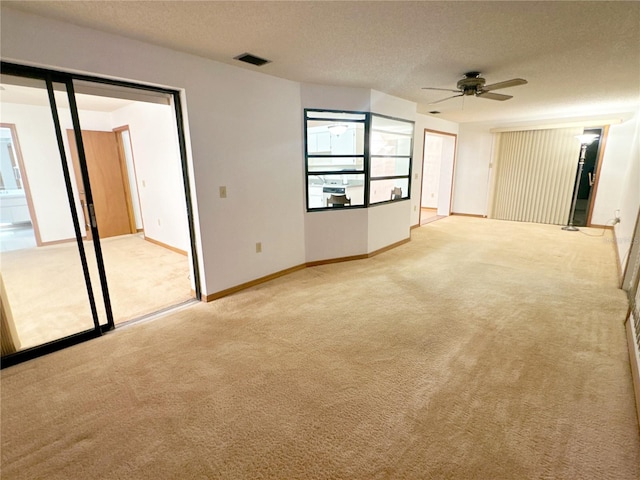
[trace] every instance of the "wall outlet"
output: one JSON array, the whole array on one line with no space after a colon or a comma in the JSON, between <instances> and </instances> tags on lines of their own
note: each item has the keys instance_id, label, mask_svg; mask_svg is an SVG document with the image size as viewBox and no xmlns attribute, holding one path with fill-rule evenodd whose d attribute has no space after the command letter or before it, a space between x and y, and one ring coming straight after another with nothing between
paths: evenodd
<instances>
[{"instance_id":1,"label":"wall outlet","mask_svg":"<svg viewBox=\"0 0 640 480\"><path fill-rule=\"evenodd\" d=\"M617 218L614 218L613 223L613 225L615 225L621 222L621 219L619 217L615 217Z\"/></svg>"},{"instance_id":2,"label":"wall outlet","mask_svg":"<svg viewBox=\"0 0 640 480\"><path fill-rule=\"evenodd\" d=\"M220 198L227 198L227 191L226 186L220 186L219 188L219 192Z\"/></svg>"},{"instance_id":3,"label":"wall outlet","mask_svg":"<svg viewBox=\"0 0 640 480\"><path fill-rule=\"evenodd\" d=\"M262 251L262 244L261 242L257 242L256 245L256 253L261 253Z\"/></svg>"}]
</instances>

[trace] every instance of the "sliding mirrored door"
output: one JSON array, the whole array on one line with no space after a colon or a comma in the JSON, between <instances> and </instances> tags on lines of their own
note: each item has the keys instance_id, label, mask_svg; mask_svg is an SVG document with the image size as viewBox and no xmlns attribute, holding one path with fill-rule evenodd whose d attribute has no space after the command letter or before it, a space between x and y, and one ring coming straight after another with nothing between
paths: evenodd
<instances>
[{"instance_id":1,"label":"sliding mirrored door","mask_svg":"<svg viewBox=\"0 0 640 480\"><path fill-rule=\"evenodd\" d=\"M3 208L3 229L0 236L2 312L2 368L74 344L114 328L117 322L133 321L200 297L193 217L191 213L187 161L179 93L171 90L11 64L2 62L2 114L0 128L0 204ZM73 273L76 262L79 276Z\"/></svg>"},{"instance_id":2,"label":"sliding mirrored door","mask_svg":"<svg viewBox=\"0 0 640 480\"><path fill-rule=\"evenodd\" d=\"M14 156L19 151L21 162L16 162L17 168L1 172L7 179L0 188L0 208L3 214L0 229L0 269L2 302L2 365L6 366L25 356L36 355L101 334L94 293L100 287L97 281L93 283L88 267L93 251L84 246L81 226L85 223L76 205L73 187L73 174L63 142L61 123L72 122L69 110L59 103L69 99L68 83L31 72L27 75L3 65L0 119L3 124L10 125L15 135L12 145ZM36 242L20 242L20 238L33 238ZM29 188L24 188L27 177Z\"/></svg>"}]
</instances>

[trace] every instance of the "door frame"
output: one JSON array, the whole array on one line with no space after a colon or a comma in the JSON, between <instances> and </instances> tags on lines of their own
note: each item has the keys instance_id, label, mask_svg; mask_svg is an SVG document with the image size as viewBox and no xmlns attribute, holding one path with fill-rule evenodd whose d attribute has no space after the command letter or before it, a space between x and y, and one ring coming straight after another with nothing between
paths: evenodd
<instances>
[{"instance_id":1,"label":"door frame","mask_svg":"<svg viewBox=\"0 0 640 480\"><path fill-rule=\"evenodd\" d=\"M598 141L599 142L596 163L595 182L591 189L588 205L588 210L585 227L592 227L592 221L593 208L597 194L601 171L610 125L604 125L601 129L602 132L601 137Z\"/></svg>"},{"instance_id":2,"label":"door frame","mask_svg":"<svg viewBox=\"0 0 640 480\"><path fill-rule=\"evenodd\" d=\"M66 88L73 127L75 134L82 179L90 213L93 206L80 123L75 97L74 80L84 81L149 91L166 94L172 99L175 112L179 151L182 170L182 183L184 190L191 251L191 268L193 277L195 298L201 299L200 273L195 234L196 229L191 196L191 181L189 173L184 120L180 91L136 83L23 65L1 61L0 66L3 73L10 75L41 80L46 83L50 107L63 170L76 237L83 268L95 328L41 345L4 356L1 363L0 368L5 368L97 337L115 328L97 225L93 214L90 221L94 247L107 319L106 325L99 323L79 221L75 207L75 200L63 138L54 92L53 84L63 84Z\"/></svg>"},{"instance_id":3,"label":"door frame","mask_svg":"<svg viewBox=\"0 0 640 480\"><path fill-rule=\"evenodd\" d=\"M131 134L129 125L123 125L112 130L116 136L116 140L118 147L121 168L125 182L124 187L129 215L131 232L134 233L138 232L133 204L135 201L141 211L141 204L139 194L136 189L136 196L135 200L130 185L131 179L137 186L137 174L135 166L135 160L133 150L131 143ZM132 171L128 168L124 144L123 132L128 132L131 153ZM144 231L143 219L141 215L140 222L143 224L142 231Z\"/></svg>"},{"instance_id":4,"label":"door frame","mask_svg":"<svg viewBox=\"0 0 640 480\"><path fill-rule=\"evenodd\" d=\"M443 136L454 137L454 143L452 163L452 168L450 188L450 193L448 203L448 210L447 215L452 215L452 202L454 190L455 171L457 154L458 134L454 133L441 131L425 128L423 134L422 168L420 185L419 208L419 218L418 225L421 225L422 207L422 200L425 170L425 161L424 161L426 149L426 138L427 134L434 134ZM441 159L441 165L442 163L442 157Z\"/></svg>"}]
</instances>

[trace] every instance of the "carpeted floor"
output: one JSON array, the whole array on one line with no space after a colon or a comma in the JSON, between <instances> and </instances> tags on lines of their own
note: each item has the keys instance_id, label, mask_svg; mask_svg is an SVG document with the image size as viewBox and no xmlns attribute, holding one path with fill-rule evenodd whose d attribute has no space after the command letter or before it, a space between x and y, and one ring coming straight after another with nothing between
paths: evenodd
<instances>
[{"instance_id":1,"label":"carpeted floor","mask_svg":"<svg viewBox=\"0 0 640 480\"><path fill-rule=\"evenodd\" d=\"M603 238L561 231L559 227L450 216L412 231L412 242L370 259L309 268L209 304L198 304L150 322L130 326L84 344L2 371L2 479L493 479L640 479L640 444L623 322L627 309L624 293L617 288L614 248L609 231Z\"/></svg>"},{"instance_id":2,"label":"carpeted floor","mask_svg":"<svg viewBox=\"0 0 640 480\"><path fill-rule=\"evenodd\" d=\"M3 252L0 256L3 277L22 349L38 345L93 328L93 322L77 244L71 243ZM120 323L189 300L191 296L189 265L187 257L144 240L142 234L133 234L102 239L101 243L115 323ZM105 310L92 242L85 242L85 247L100 324L107 324Z\"/></svg>"}]
</instances>

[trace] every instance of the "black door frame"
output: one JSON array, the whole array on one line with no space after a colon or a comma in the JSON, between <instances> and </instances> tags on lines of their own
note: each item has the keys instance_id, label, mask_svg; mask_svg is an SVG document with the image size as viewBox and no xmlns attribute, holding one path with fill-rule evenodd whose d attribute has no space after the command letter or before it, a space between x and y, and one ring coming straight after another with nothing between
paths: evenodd
<instances>
[{"instance_id":1,"label":"black door frame","mask_svg":"<svg viewBox=\"0 0 640 480\"><path fill-rule=\"evenodd\" d=\"M79 118L75 96L73 81L79 80L163 93L172 96L176 118L176 123L183 176L183 180L190 240L193 275L196 299L200 299L201 293L197 253L195 239L195 226L192 205L184 131L184 122L179 91L127 82L21 65L2 61L0 65L2 74L43 80L46 84L62 166L64 179L70 207L94 324L94 328L34 347L16 352L2 357L0 368L5 368L100 336L104 333L115 328L97 223L92 212L93 203ZM75 136L82 179L86 195L86 199L90 214L90 224L107 320L107 324L100 324L98 317L79 221L74 209L75 203L71 181L53 87L54 82L63 84L66 88Z\"/></svg>"}]
</instances>

